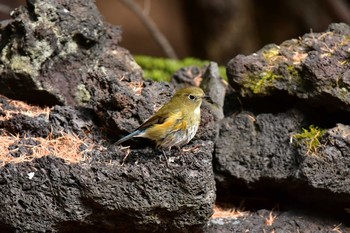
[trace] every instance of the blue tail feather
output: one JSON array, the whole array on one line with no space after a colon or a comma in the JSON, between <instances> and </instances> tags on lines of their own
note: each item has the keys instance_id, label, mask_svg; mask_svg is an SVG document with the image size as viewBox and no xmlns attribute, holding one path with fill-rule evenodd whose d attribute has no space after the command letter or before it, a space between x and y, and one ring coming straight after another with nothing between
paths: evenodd
<instances>
[{"instance_id":1,"label":"blue tail feather","mask_svg":"<svg viewBox=\"0 0 350 233\"><path fill-rule=\"evenodd\" d=\"M118 145L136 136L141 133L142 133L142 130L135 130L135 131L124 137L118 140L115 144Z\"/></svg>"}]
</instances>

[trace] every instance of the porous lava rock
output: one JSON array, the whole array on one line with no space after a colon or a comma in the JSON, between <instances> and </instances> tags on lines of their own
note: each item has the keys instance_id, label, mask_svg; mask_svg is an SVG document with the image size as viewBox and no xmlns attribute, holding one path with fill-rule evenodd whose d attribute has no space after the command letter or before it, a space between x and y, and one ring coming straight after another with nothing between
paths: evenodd
<instances>
[{"instance_id":1,"label":"porous lava rock","mask_svg":"<svg viewBox=\"0 0 350 233\"><path fill-rule=\"evenodd\" d=\"M1 201L2 208L0 212L2 229L8 228L10 232L48 232L94 232L98 231L109 232L123 231L128 232L195 232L201 229L212 212L212 206L215 195L215 190L210 163L211 159L210 151L199 151L183 158L177 158L167 167L165 161L161 161L153 155L151 150L133 151L130 155L131 159L121 165L121 161L116 159L117 155L106 150L102 151L95 150L93 154L99 158L95 160L90 158L78 163L71 163L56 157L46 156L27 162L6 165L0 169ZM206 146L203 141L202 146L213 147L212 143Z\"/></svg>"},{"instance_id":2,"label":"porous lava rock","mask_svg":"<svg viewBox=\"0 0 350 233\"><path fill-rule=\"evenodd\" d=\"M255 212L238 217L215 218L209 221L205 233L228 233L251 232L314 232L331 233L336 231L343 232L348 232L348 229L338 221L334 219L330 216L323 213L313 214L315 213L307 213L304 211L271 211L264 209L262 209Z\"/></svg>"},{"instance_id":3,"label":"porous lava rock","mask_svg":"<svg viewBox=\"0 0 350 233\"><path fill-rule=\"evenodd\" d=\"M187 147L186 151L166 150L168 161L164 160L162 152L154 149L154 144L146 140L132 140L122 146L113 145L116 139L135 129L173 96L174 88L169 84L144 80L140 69L129 52L118 45L121 38L121 29L104 22L93 1L74 0L46 1L31 1L12 12L12 18L1 29L0 93L6 96L0 96L0 113L1 159L0 175L1 195L0 228L5 232L199 232L212 214L215 197L215 184L211 160L214 149L213 137L205 137L205 124L201 123L200 132ZM217 120L208 106L202 119L217 133ZM42 107L27 105L12 99L25 101Z\"/></svg>"},{"instance_id":4,"label":"porous lava rock","mask_svg":"<svg viewBox=\"0 0 350 233\"><path fill-rule=\"evenodd\" d=\"M218 139L215 144L214 167L218 190L218 200L224 202L237 202L240 197L246 200L245 204L255 209L259 206L273 208L276 203L283 207L298 209L312 209L316 212L325 212L337 217L339 223L348 226L343 217L349 216L348 209L350 205L350 157L349 150L350 100L348 76L350 68L349 63L349 49L350 27L343 23L330 25L327 31L319 33L309 33L299 38L286 41L279 45L268 45L255 53L247 56L239 55L232 59L227 65L228 81L235 90L226 97L225 110L226 116L221 122ZM306 216L315 217L315 213L308 212Z\"/></svg>"},{"instance_id":5,"label":"porous lava rock","mask_svg":"<svg viewBox=\"0 0 350 233\"><path fill-rule=\"evenodd\" d=\"M334 109L333 108L349 110L350 100L349 85L350 65L348 61L349 57L350 41L350 26L341 22L340 24L331 24L327 31L318 33L308 33L297 39L288 40L279 45L271 44L266 46L252 55L247 56L239 55L229 61L227 67L228 81L241 97L264 96L273 96L282 93L302 99L311 105L320 105L326 108Z\"/></svg>"},{"instance_id":6,"label":"porous lava rock","mask_svg":"<svg viewBox=\"0 0 350 233\"><path fill-rule=\"evenodd\" d=\"M89 104L97 91L104 92L108 87L105 82L115 79L120 79L125 76L127 81L142 81L141 68L136 64L129 52L118 45L121 38L121 31L119 27L110 25L104 21L93 1L75 1L71 0L61 1L27 1L27 6L21 6L12 12L12 19L1 27L0 66L0 93L14 99L24 100L28 102L45 106L62 105L75 105L84 106Z\"/></svg>"}]
</instances>

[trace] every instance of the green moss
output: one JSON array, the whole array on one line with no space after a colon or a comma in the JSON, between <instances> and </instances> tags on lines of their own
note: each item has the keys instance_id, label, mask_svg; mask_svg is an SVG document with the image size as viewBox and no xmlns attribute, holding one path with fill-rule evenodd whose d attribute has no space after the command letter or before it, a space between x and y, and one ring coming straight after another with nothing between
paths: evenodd
<instances>
[{"instance_id":1,"label":"green moss","mask_svg":"<svg viewBox=\"0 0 350 233\"><path fill-rule=\"evenodd\" d=\"M28 47L23 47L23 42L15 39L15 40L7 44L3 49L1 53L1 61L13 70L13 71L21 73L21 72L29 74L33 77L38 76L39 71L42 64L44 62L52 55L53 51L51 48L49 43L45 40L38 40L33 43Z\"/></svg>"},{"instance_id":2,"label":"green moss","mask_svg":"<svg viewBox=\"0 0 350 233\"><path fill-rule=\"evenodd\" d=\"M67 41L67 43L64 43L63 46L64 46L58 55L61 57L65 57L69 54L76 53L78 49L78 46L75 41Z\"/></svg>"},{"instance_id":3,"label":"green moss","mask_svg":"<svg viewBox=\"0 0 350 233\"><path fill-rule=\"evenodd\" d=\"M272 82L277 79L282 77L281 75L277 75L272 71L268 71L266 72L262 72L258 78L255 78L251 79L253 82L251 86L251 88L254 94L263 94L267 91L267 87L272 86Z\"/></svg>"},{"instance_id":4,"label":"green moss","mask_svg":"<svg viewBox=\"0 0 350 233\"><path fill-rule=\"evenodd\" d=\"M268 49L263 51L262 54L267 61L270 61L279 55L280 51L280 47L276 45L269 45L272 46Z\"/></svg>"},{"instance_id":5,"label":"green moss","mask_svg":"<svg viewBox=\"0 0 350 233\"><path fill-rule=\"evenodd\" d=\"M289 82L300 86L304 85L303 81L298 70L297 70L295 66L291 65L287 67L287 72L281 72L286 75L277 74L279 73L278 71L270 70L264 71L259 74L260 75L255 76L251 74L251 75L247 77L244 86L247 90L249 90L255 94L264 95L268 95L270 94L268 92L272 89L276 89L274 81L278 80L292 78L293 78L293 82Z\"/></svg>"},{"instance_id":6,"label":"green moss","mask_svg":"<svg viewBox=\"0 0 350 233\"><path fill-rule=\"evenodd\" d=\"M88 102L89 100L90 102L91 96L88 90L87 90L85 85L83 84L79 84L77 87L76 98L78 102L83 104Z\"/></svg>"},{"instance_id":7,"label":"green moss","mask_svg":"<svg viewBox=\"0 0 350 233\"><path fill-rule=\"evenodd\" d=\"M136 61L141 67L144 71L144 77L147 79L151 79L157 81L165 81L169 82L172 76L175 72L181 68L194 65L199 66L204 66L209 64L209 61L201 60L194 58L186 58L182 60L169 59L165 58L157 58L148 56L138 55L134 57ZM219 66L220 74L223 78L227 80L225 67Z\"/></svg>"},{"instance_id":8,"label":"green moss","mask_svg":"<svg viewBox=\"0 0 350 233\"><path fill-rule=\"evenodd\" d=\"M293 77L300 77L299 71L294 67L296 66L291 65L290 64L287 68L288 73Z\"/></svg>"},{"instance_id":9,"label":"green moss","mask_svg":"<svg viewBox=\"0 0 350 233\"><path fill-rule=\"evenodd\" d=\"M35 66L34 68L29 57L25 56L15 55L13 56L12 56L9 62L11 70L15 71L16 72L23 72L33 76L37 76L38 74L38 73Z\"/></svg>"},{"instance_id":10,"label":"green moss","mask_svg":"<svg viewBox=\"0 0 350 233\"><path fill-rule=\"evenodd\" d=\"M320 146L322 145L320 141L319 141L321 138L326 132L326 130L324 129L320 129L319 127L312 125L310 125L308 129L304 129L303 127L303 132L298 134L295 134L293 137L300 143L305 143L308 149L307 154L316 155Z\"/></svg>"}]
</instances>

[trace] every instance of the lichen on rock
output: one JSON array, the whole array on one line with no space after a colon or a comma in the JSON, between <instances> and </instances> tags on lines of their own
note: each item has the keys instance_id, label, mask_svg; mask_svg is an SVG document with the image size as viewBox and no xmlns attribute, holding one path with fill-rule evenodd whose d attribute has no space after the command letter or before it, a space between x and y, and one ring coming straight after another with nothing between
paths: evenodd
<instances>
[{"instance_id":1,"label":"lichen on rock","mask_svg":"<svg viewBox=\"0 0 350 233\"><path fill-rule=\"evenodd\" d=\"M348 53L350 46L350 27L345 24L334 24L329 26L327 31L319 33L308 33L298 39L293 39L286 41L279 45L267 45L256 53L248 56L239 55L234 58L228 63L227 70L229 78L229 83L243 96L270 96L277 92L285 92L292 96L309 101L318 102L322 102L323 106L329 107L336 104L343 109L349 110L350 100L350 96L347 91L349 87L346 80L349 68Z\"/></svg>"}]
</instances>

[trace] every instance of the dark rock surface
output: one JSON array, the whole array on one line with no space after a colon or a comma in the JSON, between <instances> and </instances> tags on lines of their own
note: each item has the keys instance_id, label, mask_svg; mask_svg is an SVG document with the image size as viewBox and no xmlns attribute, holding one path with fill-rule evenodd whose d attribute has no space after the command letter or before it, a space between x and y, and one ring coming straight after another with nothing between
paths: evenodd
<instances>
[{"instance_id":1,"label":"dark rock surface","mask_svg":"<svg viewBox=\"0 0 350 233\"><path fill-rule=\"evenodd\" d=\"M215 149L215 168L219 189L226 192L235 191L239 187L265 197L272 197L281 201L291 200L314 205L321 203L324 208L337 208L341 210L350 205L350 198L349 147L349 126L339 125L329 130L322 139L323 144L315 155L308 154L306 144L299 145L294 137L303 126L304 116L299 112L295 110L284 113L272 114L261 113L255 117L252 113L244 112L224 119L221 124L220 133ZM307 194L298 190L308 190Z\"/></svg>"},{"instance_id":2,"label":"dark rock surface","mask_svg":"<svg viewBox=\"0 0 350 233\"><path fill-rule=\"evenodd\" d=\"M216 143L216 152L215 157L217 161L217 171L220 173L228 173L240 180L244 180L247 183L253 183L263 178L282 179L286 179L295 173L294 169L298 166L298 160L302 160L296 156L296 150L290 142L291 137L301 128L303 117L298 111L292 111L278 114L260 114L257 116L247 112L240 113L231 117L227 117L221 122L220 133L220 138Z\"/></svg>"},{"instance_id":3,"label":"dark rock surface","mask_svg":"<svg viewBox=\"0 0 350 233\"><path fill-rule=\"evenodd\" d=\"M216 63L210 63L205 71L192 67L178 71L172 84L142 80L142 71L128 51L118 46L121 36L121 29L104 23L93 1L71 0L28 1L28 6L17 9L9 22L0 29L0 93L6 96L0 96L0 186L0 232L243 232L248 229L252 232L347 232L350 202L350 171L349 56L350 27L344 24L332 24L325 33L309 33L297 40L286 41L279 46L270 44L251 56L239 55L230 61L227 67L230 86L226 86L219 75ZM136 128L172 97L175 87L190 84L199 84L198 72L203 75L201 86L210 98L203 103L201 124L197 134L181 153L176 150L167 151L168 164L150 141L143 139L132 139L122 146L114 147L113 142ZM219 203L239 204L243 201L250 214L237 218L214 218L209 221L217 194ZM325 130L321 137L310 138L319 141L319 146L311 152L308 138L296 138L312 124ZM28 103L53 107L45 109L26 105L12 99L24 100ZM268 211L276 206L282 206L280 211ZM276 216L270 224L267 220Z\"/></svg>"},{"instance_id":4,"label":"dark rock surface","mask_svg":"<svg viewBox=\"0 0 350 233\"><path fill-rule=\"evenodd\" d=\"M208 223L207 229L204 231L207 233L227 233L250 232L306 232L320 232L324 233L341 232L348 232L345 226L332 218L332 217L321 214L317 216L310 216L311 213L305 214L305 212L295 211L285 211L287 212L271 211L263 209L251 214L235 218L223 218L211 219Z\"/></svg>"},{"instance_id":5,"label":"dark rock surface","mask_svg":"<svg viewBox=\"0 0 350 233\"><path fill-rule=\"evenodd\" d=\"M199 134L186 146L188 150L181 152L174 150L167 152L168 167L161 152L154 149L154 145L145 139L132 140L125 144L131 147L113 146L116 139L133 130L170 99L175 89L169 84L143 80L141 70L128 51L118 46L121 32L119 28L104 23L93 1L72 0L48 1L28 1L28 6L17 9L8 24L1 29L0 93L10 98L0 96L0 146L1 150L0 189L0 228L3 232L199 232L212 214L215 197L215 184L211 160L214 149L213 137L205 136L206 127L210 126L215 138L218 128L212 110L208 107L203 115ZM28 103L53 107L50 109L42 109L17 102L11 99L24 100Z\"/></svg>"},{"instance_id":6,"label":"dark rock surface","mask_svg":"<svg viewBox=\"0 0 350 233\"><path fill-rule=\"evenodd\" d=\"M121 38L121 30L117 27L112 27L104 22L93 1L75 1L71 0L59 1L28 1L28 7L22 6L13 12L11 20L0 30L1 40L0 52L1 56L0 73L0 93L12 98L23 100L31 103L49 106L60 104L87 105L98 91L102 92L109 87L107 81L115 79L120 79L125 76L130 79L141 81L141 71L139 67L134 61L129 52L117 45Z\"/></svg>"},{"instance_id":7,"label":"dark rock surface","mask_svg":"<svg viewBox=\"0 0 350 233\"><path fill-rule=\"evenodd\" d=\"M184 67L175 72L172 77L171 82L173 85L180 88L188 86L195 86L199 84L204 72L204 68L203 68L196 66L191 66L187 67Z\"/></svg>"},{"instance_id":8,"label":"dark rock surface","mask_svg":"<svg viewBox=\"0 0 350 233\"><path fill-rule=\"evenodd\" d=\"M214 163L218 192L218 202L237 202L243 198L247 208L272 208L276 203L288 209L301 208L312 209L318 212L326 212L348 230L349 222L344 220L350 216L347 209L350 205L350 156L349 149L350 101L348 78L350 67L348 62L350 27L344 24L332 24L326 32L306 34L299 39L295 39L284 42L280 45L270 45L249 56L238 55L229 62L227 67L229 82L236 90L226 97L225 109L226 117L222 120L218 139L215 145ZM312 136L309 129L315 126L320 127L326 133L317 132L320 136ZM330 232L331 228L322 226L324 220L320 220L320 232ZM272 228L278 232L288 232L287 228ZM300 140L297 136L306 132L308 136ZM318 142L317 147L310 149L310 143ZM302 211L306 217L319 217ZM239 98L239 106L234 100ZM306 232L319 232L314 229Z\"/></svg>"},{"instance_id":9,"label":"dark rock surface","mask_svg":"<svg viewBox=\"0 0 350 233\"><path fill-rule=\"evenodd\" d=\"M94 156L100 157L95 162L93 157L77 164L70 164L56 157L47 156L28 162L7 165L0 169L1 197L1 226L9 226L11 231L29 232L27 231L44 232L50 231L57 232L95 232L99 231L108 232L134 232L194 232L199 230L210 215L215 193L214 183L212 178L211 157L211 151L199 151L181 160L177 158L168 169L165 162L152 155L152 151L142 150L144 151L134 151L129 155L130 160L121 166L120 162L114 158L117 154L106 151L94 151ZM207 147L213 147L213 144L206 145L202 144ZM32 171L35 175L30 178Z\"/></svg>"},{"instance_id":10,"label":"dark rock surface","mask_svg":"<svg viewBox=\"0 0 350 233\"><path fill-rule=\"evenodd\" d=\"M238 55L229 62L227 66L227 70L229 78L229 82L242 97L263 96L272 96L280 92L302 99L306 99L307 103L333 109L334 105L338 109L342 109L349 110L350 100L349 85L350 65L348 61L350 45L350 27L345 24L331 24L326 32L318 33L310 33L306 34L299 39L294 39L283 42L281 45L267 45L256 53L248 56Z\"/></svg>"},{"instance_id":11,"label":"dark rock surface","mask_svg":"<svg viewBox=\"0 0 350 233\"><path fill-rule=\"evenodd\" d=\"M195 232L201 229L211 215L215 196L215 187L213 171L211 163L214 146L213 142L198 139L193 142L197 149L179 154L175 149L168 153L169 168L160 153L150 146L140 145L133 148L118 148L110 144L96 124L95 114L86 114L88 110L69 106L55 106L47 117L41 115L30 117L21 112L15 112L7 119L1 119L1 137L15 132L12 125L23 125L22 119L29 126L26 135L19 135L8 148L10 152L7 156L23 159L17 163L8 163L0 168L1 202L0 221L1 229L9 228L7 232L26 232L30 231L41 232L94 232L98 231L109 232L123 231L128 232ZM78 162L70 162L63 152L63 158L58 158L52 149L53 155L48 154L38 158L34 154L34 147L41 146L43 138L58 139L63 133L72 133L84 137L84 142L80 147L81 157ZM20 111L20 107L14 107L2 96L2 108L6 113L11 109ZM21 134L23 127L16 129ZM4 147L1 141L0 148Z\"/></svg>"}]
</instances>

